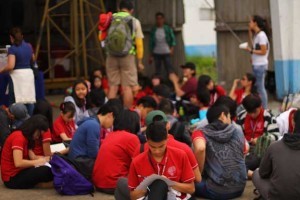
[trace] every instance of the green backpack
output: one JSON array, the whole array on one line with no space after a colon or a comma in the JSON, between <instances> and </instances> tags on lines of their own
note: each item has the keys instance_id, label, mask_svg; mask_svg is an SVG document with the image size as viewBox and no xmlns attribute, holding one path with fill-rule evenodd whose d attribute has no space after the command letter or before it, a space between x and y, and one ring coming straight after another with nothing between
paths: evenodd
<instances>
[{"instance_id":1,"label":"green backpack","mask_svg":"<svg viewBox=\"0 0 300 200\"><path fill-rule=\"evenodd\" d=\"M254 149L254 153L257 157L262 158L264 155L267 149L274 140L272 136L267 133L269 132L266 132L258 138Z\"/></svg>"},{"instance_id":2,"label":"green backpack","mask_svg":"<svg viewBox=\"0 0 300 200\"><path fill-rule=\"evenodd\" d=\"M134 34L134 19L131 15L127 14L123 15L117 13L113 15L113 19L110 26L106 40L106 48L109 55L121 57L128 55L132 51Z\"/></svg>"}]
</instances>

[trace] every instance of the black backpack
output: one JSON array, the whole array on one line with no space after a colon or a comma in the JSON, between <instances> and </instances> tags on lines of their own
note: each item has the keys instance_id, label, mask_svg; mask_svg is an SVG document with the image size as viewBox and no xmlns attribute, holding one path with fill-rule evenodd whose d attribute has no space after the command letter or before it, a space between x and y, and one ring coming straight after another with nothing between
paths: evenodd
<instances>
[{"instance_id":1,"label":"black backpack","mask_svg":"<svg viewBox=\"0 0 300 200\"><path fill-rule=\"evenodd\" d=\"M184 143L188 145L189 146L191 146L192 142L191 137L191 135L189 131L186 127L184 123L179 121L176 121L172 126L169 132L169 133L173 135L176 140Z\"/></svg>"}]
</instances>

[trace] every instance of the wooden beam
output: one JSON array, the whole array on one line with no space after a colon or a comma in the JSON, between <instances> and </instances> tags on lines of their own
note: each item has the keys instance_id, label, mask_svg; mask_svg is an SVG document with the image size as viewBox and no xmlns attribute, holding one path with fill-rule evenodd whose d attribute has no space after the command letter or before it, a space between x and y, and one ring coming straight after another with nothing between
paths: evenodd
<instances>
[{"instance_id":1,"label":"wooden beam","mask_svg":"<svg viewBox=\"0 0 300 200\"><path fill-rule=\"evenodd\" d=\"M35 58L38 59L39 52L41 44L41 40L43 35L43 32L46 20L48 14L49 2L51 0L46 0L45 4L44 11L40 27L38 40L37 43L36 47Z\"/></svg>"},{"instance_id":2,"label":"wooden beam","mask_svg":"<svg viewBox=\"0 0 300 200\"><path fill-rule=\"evenodd\" d=\"M82 48L83 59L84 75L87 79L88 75L87 64L87 56L86 47L85 30L85 26L84 15L83 0L79 0L80 2L80 16L81 32L82 43L82 47L81 50Z\"/></svg>"},{"instance_id":3,"label":"wooden beam","mask_svg":"<svg viewBox=\"0 0 300 200\"><path fill-rule=\"evenodd\" d=\"M73 47L74 47L74 45L72 41L70 39L63 31L49 16L48 19L50 22L57 30L69 44Z\"/></svg>"},{"instance_id":4,"label":"wooden beam","mask_svg":"<svg viewBox=\"0 0 300 200\"><path fill-rule=\"evenodd\" d=\"M74 57L75 62L74 64L76 73L75 74L76 77L79 77L81 73L79 62L79 35L78 18L78 0L73 0L73 13L72 13L74 20L74 39L75 55L75 59Z\"/></svg>"},{"instance_id":5,"label":"wooden beam","mask_svg":"<svg viewBox=\"0 0 300 200\"><path fill-rule=\"evenodd\" d=\"M62 1L58 3L54 6L53 6L47 10L49 11L47 12L50 12L61 6L66 3L70 1L71 0L65 0L63 1Z\"/></svg>"}]
</instances>

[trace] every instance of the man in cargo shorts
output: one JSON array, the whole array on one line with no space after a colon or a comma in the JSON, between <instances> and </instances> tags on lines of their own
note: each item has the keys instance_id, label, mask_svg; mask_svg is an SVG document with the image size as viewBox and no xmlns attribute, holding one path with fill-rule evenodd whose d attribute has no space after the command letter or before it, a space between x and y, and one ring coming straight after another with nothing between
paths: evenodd
<instances>
[{"instance_id":1,"label":"man in cargo shorts","mask_svg":"<svg viewBox=\"0 0 300 200\"><path fill-rule=\"evenodd\" d=\"M141 25L139 20L131 16L132 22L129 26L132 31L132 39L133 43L132 47L127 55L123 56L114 56L109 53L108 54L106 62L106 69L109 82L109 88L108 97L109 99L116 98L120 83L122 87L122 89L124 106L130 108L133 103L134 92L138 85L138 78L137 69L135 61L135 55L137 56L138 62L138 69L142 70L144 67L142 63L143 53L143 40L144 36L142 30ZM113 16L122 17L126 17L130 16L133 12L133 3L129 0L122 0L120 3L120 11Z\"/></svg>"}]
</instances>

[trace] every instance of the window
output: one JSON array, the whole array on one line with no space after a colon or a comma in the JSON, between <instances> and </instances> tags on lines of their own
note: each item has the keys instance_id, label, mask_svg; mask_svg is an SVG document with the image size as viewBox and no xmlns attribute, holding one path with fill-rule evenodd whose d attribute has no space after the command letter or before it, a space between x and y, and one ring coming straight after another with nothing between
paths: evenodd
<instances>
[{"instance_id":1,"label":"window","mask_svg":"<svg viewBox=\"0 0 300 200\"><path fill-rule=\"evenodd\" d=\"M200 20L215 20L215 14L214 9L205 7L201 7L203 8L200 8Z\"/></svg>"}]
</instances>

